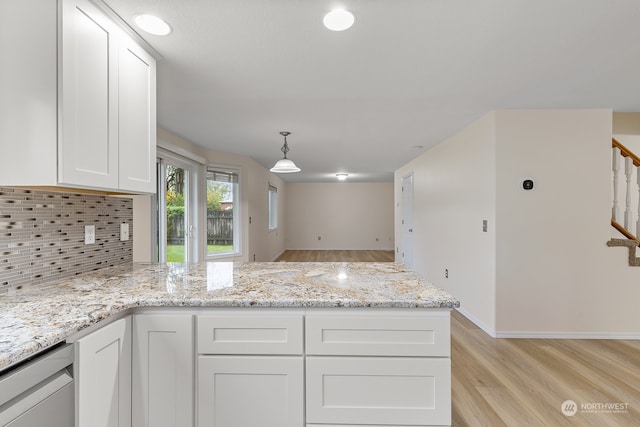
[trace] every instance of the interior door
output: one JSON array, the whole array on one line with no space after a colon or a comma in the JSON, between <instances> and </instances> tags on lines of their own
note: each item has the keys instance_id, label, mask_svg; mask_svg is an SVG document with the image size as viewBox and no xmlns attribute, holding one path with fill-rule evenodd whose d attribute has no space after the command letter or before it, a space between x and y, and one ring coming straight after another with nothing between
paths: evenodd
<instances>
[{"instance_id":1,"label":"interior door","mask_svg":"<svg viewBox=\"0 0 640 427\"><path fill-rule=\"evenodd\" d=\"M413 229L413 174L411 174L402 178L402 204L401 208L402 244L401 249L402 261L407 268L413 269L413 252L414 248Z\"/></svg>"}]
</instances>

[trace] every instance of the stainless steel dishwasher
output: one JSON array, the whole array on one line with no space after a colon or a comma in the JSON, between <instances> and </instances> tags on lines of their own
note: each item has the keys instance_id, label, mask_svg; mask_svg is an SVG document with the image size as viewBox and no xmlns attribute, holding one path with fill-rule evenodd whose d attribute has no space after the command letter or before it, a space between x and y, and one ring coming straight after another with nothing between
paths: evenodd
<instances>
[{"instance_id":1,"label":"stainless steel dishwasher","mask_svg":"<svg viewBox=\"0 0 640 427\"><path fill-rule=\"evenodd\" d=\"M74 384L72 375L73 353L73 344L63 344L4 373L0 377L0 426L13 427L74 427Z\"/></svg>"}]
</instances>

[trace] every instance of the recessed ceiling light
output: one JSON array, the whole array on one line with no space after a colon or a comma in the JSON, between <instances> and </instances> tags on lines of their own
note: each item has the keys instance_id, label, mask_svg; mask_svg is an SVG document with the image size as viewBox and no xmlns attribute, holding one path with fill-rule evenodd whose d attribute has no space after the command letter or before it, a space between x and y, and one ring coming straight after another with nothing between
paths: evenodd
<instances>
[{"instance_id":1,"label":"recessed ceiling light","mask_svg":"<svg viewBox=\"0 0 640 427\"><path fill-rule=\"evenodd\" d=\"M342 31L347 29L351 27L355 21L353 14L343 9L336 9L326 14L323 20L324 26L333 31Z\"/></svg>"},{"instance_id":2,"label":"recessed ceiling light","mask_svg":"<svg viewBox=\"0 0 640 427\"><path fill-rule=\"evenodd\" d=\"M168 23L161 19L153 15L147 14L138 14L133 17L135 24L144 31L150 34L155 35L161 36L168 35L172 30Z\"/></svg>"},{"instance_id":3,"label":"recessed ceiling light","mask_svg":"<svg viewBox=\"0 0 640 427\"><path fill-rule=\"evenodd\" d=\"M412 147L412 148L416 150L420 150L424 148L424 146L420 145L416 145Z\"/></svg>"},{"instance_id":4,"label":"recessed ceiling light","mask_svg":"<svg viewBox=\"0 0 640 427\"><path fill-rule=\"evenodd\" d=\"M336 176L338 180L343 181L347 179L348 175L347 173L337 173Z\"/></svg>"}]
</instances>

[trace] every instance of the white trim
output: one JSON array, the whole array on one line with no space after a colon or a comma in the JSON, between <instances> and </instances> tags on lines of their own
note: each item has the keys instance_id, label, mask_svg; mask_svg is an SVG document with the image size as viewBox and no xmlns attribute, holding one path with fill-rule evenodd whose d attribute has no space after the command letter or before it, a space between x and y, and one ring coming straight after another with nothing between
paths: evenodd
<instances>
[{"instance_id":1,"label":"white trim","mask_svg":"<svg viewBox=\"0 0 640 427\"><path fill-rule=\"evenodd\" d=\"M497 332L495 338L513 338L536 339L595 339L604 340L608 339L621 340L636 340L640 339L640 333L621 333L569 332L536 332L513 331L509 332Z\"/></svg>"},{"instance_id":2,"label":"white trim","mask_svg":"<svg viewBox=\"0 0 640 427\"><path fill-rule=\"evenodd\" d=\"M640 333L626 333L580 332L540 332L514 331L498 332L488 327L476 317L471 314L462 308L457 308L456 310L493 338L510 339L605 339L628 340L636 340L640 339Z\"/></svg>"},{"instance_id":3,"label":"white trim","mask_svg":"<svg viewBox=\"0 0 640 427\"><path fill-rule=\"evenodd\" d=\"M303 251L301 250L308 251L318 251L322 250L333 251L386 251L390 252L396 250L393 248L345 248L341 247L335 248L326 248L313 247L309 248L289 248L285 249L294 251L296 250ZM276 231L275 229L270 231Z\"/></svg>"},{"instance_id":4,"label":"white trim","mask_svg":"<svg viewBox=\"0 0 640 427\"><path fill-rule=\"evenodd\" d=\"M148 53L158 61L162 60L163 56L136 31L120 16L108 5L102 0L89 0L113 21L121 29Z\"/></svg>"},{"instance_id":5,"label":"white trim","mask_svg":"<svg viewBox=\"0 0 640 427\"><path fill-rule=\"evenodd\" d=\"M191 152L183 148L168 142L158 139L157 142L157 146L158 150L157 157L162 157L162 154L176 154L192 161L196 162L201 165L207 165L207 161L205 158ZM162 152L163 149L165 153Z\"/></svg>"},{"instance_id":6,"label":"white trim","mask_svg":"<svg viewBox=\"0 0 640 427\"><path fill-rule=\"evenodd\" d=\"M490 328L476 317L461 307L455 309L486 333L493 338L497 338L496 331Z\"/></svg>"}]
</instances>

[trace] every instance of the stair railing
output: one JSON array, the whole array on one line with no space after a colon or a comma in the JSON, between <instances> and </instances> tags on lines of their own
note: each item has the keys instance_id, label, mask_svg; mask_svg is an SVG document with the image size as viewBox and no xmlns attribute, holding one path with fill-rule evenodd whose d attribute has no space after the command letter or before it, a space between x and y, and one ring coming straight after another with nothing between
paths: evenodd
<instances>
[{"instance_id":1,"label":"stair railing","mask_svg":"<svg viewBox=\"0 0 640 427\"><path fill-rule=\"evenodd\" d=\"M635 240L640 247L640 204L640 158L630 150L614 138L612 139L613 200L611 225L628 239ZM626 183L625 192L625 208L624 212L620 212L619 203L619 177L621 170L621 163L624 163L624 175ZM637 207L635 215L632 211L631 207L632 203L632 179L635 174L635 186L638 194ZM635 224L632 224L634 217L635 217Z\"/></svg>"}]
</instances>

